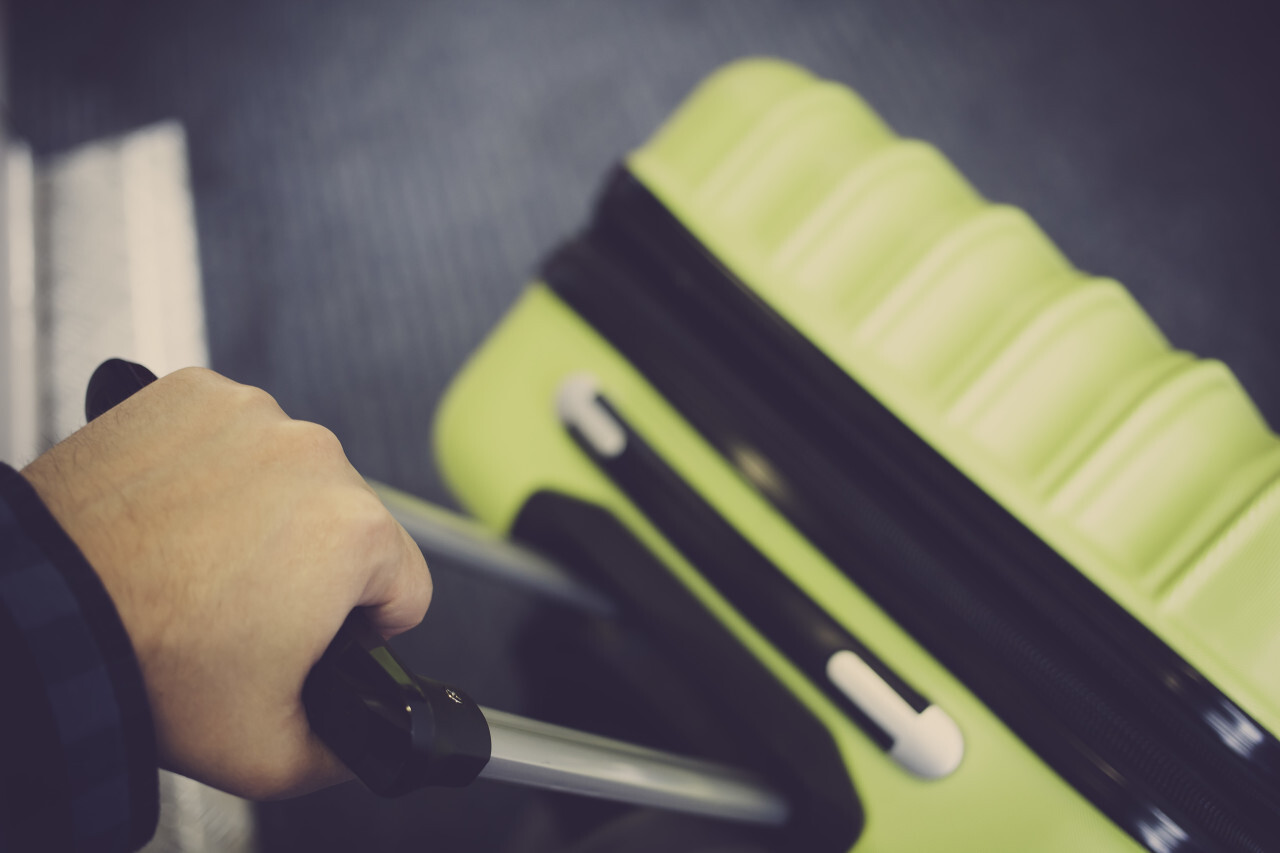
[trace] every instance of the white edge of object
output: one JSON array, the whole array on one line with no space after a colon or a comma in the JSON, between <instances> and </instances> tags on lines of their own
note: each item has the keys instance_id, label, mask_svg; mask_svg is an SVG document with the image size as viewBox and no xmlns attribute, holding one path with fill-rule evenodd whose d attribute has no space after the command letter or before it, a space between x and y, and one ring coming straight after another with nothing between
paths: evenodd
<instances>
[{"instance_id":1,"label":"white edge of object","mask_svg":"<svg viewBox=\"0 0 1280 853\"><path fill-rule=\"evenodd\" d=\"M604 458L618 457L626 448L626 433L618 422L602 405L599 398L598 382L588 373L579 373L570 376L562 383L556 397L556 408L559 419L565 425L575 428L594 452Z\"/></svg>"},{"instance_id":2,"label":"white edge of object","mask_svg":"<svg viewBox=\"0 0 1280 853\"><path fill-rule=\"evenodd\" d=\"M168 121L136 131L127 136L120 148L125 236L134 314L134 359L161 375L186 366L208 366L209 359L192 195L187 164L187 144L182 124Z\"/></svg>"},{"instance_id":3,"label":"white edge of object","mask_svg":"<svg viewBox=\"0 0 1280 853\"><path fill-rule=\"evenodd\" d=\"M142 363L160 376L186 366L209 365L194 213L187 166L185 132L177 122L163 122L114 137L90 142L37 163L37 201L41 226L47 229L36 257L45 325L47 362L40 365L41 381L52 401L41 437L62 438L83 424L83 390L92 371L106 358L119 357Z\"/></svg>"},{"instance_id":4,"label":"white edge of object","mask_svg":"<svg viewBox=\"0 0 1280 853\"><path fill-rule=\"evenodd\" d=\"M6 154L6 229L7 267L4 271L4 304L0 305L0 320L5 326L0 337L7 349L0 361L6 368L6 375L0 378L0 392L4 392L4 446L0 448L0 458L20 467L34 459L40 451L40 404L38 374L38 338L37 334L35 212L34 166L30 150L26 145L10 141Z\"/></svg>"},{"instance_id":5,"label":"white edge of object","mask_svg":"<svg viewBox=\"0 0 1280 853\"><path fill-rule=\"evenodd\" d=\"M894 740L888 753L893 760L912 773L925 779L938 779L949 775L959 767L965 752L964 738L957 724L940 706L932 705L918 712L853 651L843 650L828 658L826 669L828 678Z\"/></svg>"}]
</instances>

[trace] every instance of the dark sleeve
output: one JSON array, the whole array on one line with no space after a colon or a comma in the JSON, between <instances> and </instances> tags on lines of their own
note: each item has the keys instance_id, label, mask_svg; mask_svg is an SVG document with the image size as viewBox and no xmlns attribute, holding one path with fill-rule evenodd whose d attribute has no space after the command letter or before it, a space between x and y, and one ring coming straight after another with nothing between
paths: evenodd
<instances>
[{"instance_id":1,"label":"dark sleeve","mask_svg":"<svg viewBox=\"0 0 1280 853\"><path fill-rule=\"evenodd\" d=\"M140 670L120 617L96 573L20 474L0 463L0 851L43 850L123 851L136 849L152 837L158 817L158 786L154 732Z\"/></svg>"}]
</instances>

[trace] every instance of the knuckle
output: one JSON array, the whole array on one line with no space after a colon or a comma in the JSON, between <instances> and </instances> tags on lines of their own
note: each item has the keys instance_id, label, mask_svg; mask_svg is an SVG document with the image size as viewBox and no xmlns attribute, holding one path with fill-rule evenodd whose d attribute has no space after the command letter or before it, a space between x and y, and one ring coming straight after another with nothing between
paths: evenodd
<instances>
[{"instance_id":1,"label":"knuckle","mask_svg":"<svg viewBox=\"0 0 1280 853\"><path fill-rule=\"evenodd\" d=\"M274 396L259 387L235 383L231 383L228 379L228 385L225 390L230 400L230 405L242 413L259 412L266 414L284 416Z\"/></svg>"},{"instance_id":2,"label":"knuckle","mask_svg":"<svg viewBox=\"0 0 1280 853\"><path fill-rule=\"evenodd\" d=\"M427 563L416 546L410 545L398 555L398 570L395 583L394 596L400 603L405 613L411 615L414 624L421 621L428 609L432 599L434 585Z\"/></svg>"},{"instance_id":3,"label":"knuckle","mask_svg":"<svg viewBox=\"0 0 1280 853\"><path fill-rule=\"evenodd\" d=\"M190 366L176 370L166 378L172 381L182 382L190 384L208 384L216 379L223 378L213 371L202 367Z\"/></svg>"},{"instance_id":4,"label":"knuckle","mask_svg":"<svg viewBox=\"0 0 1280 853\"><path fill-rule=\"evenodd\" d=\"M332 431L322 426L309 422L284 418L265 425L262 435L262 452L279 464L300 471L305 470L322 477L321 482L335 485L341 480L336 473L348 465L340 442Z\"/></svg>"},{"instance_id":5,"label":"knuckle","mask_svg":"<svg viewBox=\"0 0 1280 853\"><path fill-rule=\"evenodd\" d=\"M199 399L207 399L208 395L216 393L224 386L231 384L230 380L208 369L199 367L184 367L159 379L155 385L169 388L180 393Z\"/></svg>"},{"instance_id":6,"label":"knuckle","mask_svg":"<svg viewBox=\"0 0 1280 853\"><path fill-rule=\"evenodd\" d=\"M355 492L351 500L351 505L348 509L347 516L363 540L370 544L385 547L393 543L399 535L399 525L376 497L362 491Z\"/></svg>"},{"instance_id":7,"label":"knuckle","mask_svg":"<svg viewBox=\"0 0 1280 853\"><path fill-rule=\"evenodd\" d=\"M293 434L292 438L299 452L308 458L316 461L337 460L345 461L345 455L340 441L332 430L315 423L304 421L293 421L291 425Z\"/></svg>"},{"instance_id":8,"label":"knuckle","mask_svg":"<svg viewBox=\"0 0 1280 853\"><path fill-rule=\"evenodd\" d=\"M408 573L414 580L414 598L421 603L421 608L425 612L432 598L434 587L433 579L428 565L420 550L415 546L410 548L409 565L410 569Z\"/></svg>"},{"instance_id":9,"label":"knuckle","mask_svg":"<svg viewBox=\"0 0 1280 853\"><path fill-rule=\"evenodd\" d=\"M420 621L425 615L433 598L434 584L427 565L423 560L420 566L410 573L415 578L413 589L409 599L412 603Z\"/></svg>"}]
</instances>

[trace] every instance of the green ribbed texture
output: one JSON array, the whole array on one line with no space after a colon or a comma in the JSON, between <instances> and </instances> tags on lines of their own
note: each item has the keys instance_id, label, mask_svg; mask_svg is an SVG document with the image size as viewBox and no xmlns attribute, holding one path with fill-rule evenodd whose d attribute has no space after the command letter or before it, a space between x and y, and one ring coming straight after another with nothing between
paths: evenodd
<instances>
[{"instance_id":1,"label":"green ribbed texture","mask_svg":"<svg viewBox=\"0 0 1280 853\"><path fill-rule=\"evenodd\" d=\"M852 92L779 61L752 60L729 66L704 83L646 146L629 157L629 167L691 231L753 289L934 446L1272 730L1280 732L1280 621L1273 603L1280 600L1280 551L1271 532L1280 526L1280 444L1227 367L1174 350L1120 284L1076 271L1025 213L984 201L933 148L895 137Z\"/></svg>"}]
</instances>

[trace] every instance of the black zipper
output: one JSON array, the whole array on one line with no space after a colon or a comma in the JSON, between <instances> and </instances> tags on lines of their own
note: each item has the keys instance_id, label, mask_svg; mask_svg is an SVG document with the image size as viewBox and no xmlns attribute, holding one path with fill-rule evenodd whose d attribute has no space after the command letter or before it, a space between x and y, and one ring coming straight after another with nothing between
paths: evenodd
<instances>
[{"instance_id":1,"label":"black zipper","mask_svg":"<svg viewBox=\"0 0 1280 853\"><path fill-rule=\"evenodd\" d=\"M1241 709L894 416L731 274L639 183L621 171L608 188L589 231L546 264L545 279L565 301L607 337L797 528L967 684L1049 763L1139 840L1156 849L1263 849L1280 834L1280 744ZM1183 839L1152 845L1151 837ZM1150 834L1166 822L1178 828ZM770 476L755 476L763 463Z\"/></svg>"}]
</instances>

